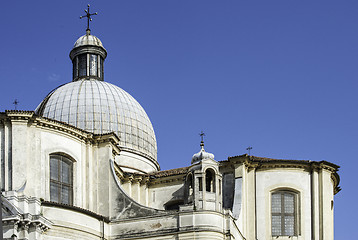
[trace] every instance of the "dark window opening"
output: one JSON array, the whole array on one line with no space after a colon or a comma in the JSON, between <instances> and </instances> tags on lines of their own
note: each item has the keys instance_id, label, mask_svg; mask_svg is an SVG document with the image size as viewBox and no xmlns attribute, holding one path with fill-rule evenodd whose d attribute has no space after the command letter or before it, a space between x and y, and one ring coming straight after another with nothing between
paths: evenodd
<instances>
[{"instance_id":1,"label":"dark window opening","mask_svg":"<svg viewBox=\"0 0 358 240\"><path fill-rule=\"evenodd\" d=\"M78 56L78 71L79 77L87 76L87 54L82 54Z\"/></svg>"},{"instance_id":2,"label":"dark window opening","mask_svg":"<svg viewBox=\"0 0 358 240\"><path fill-rule=\"evenodd\" d=\"M50 200L55 202L72 205L73 203L72 194L73 196L73 182L72 177L73 165L72 161L68 158L64 156L60 155L51 155L50 158Z\"/></svg>"},{"instance_id":3,"label":"dark window opening","mask_svg":"<svg viewBox=\"0 0 358 240\"><path fill-rule=\"evenodd\" d=\"M188 181L187 179L188 183L188 191L189 195L192 195L193 191L193 176L190 174L188 177Z\"/></svg>"},{"instance_id":4,"label":"dark window opening","mask_svg":"<svg viewBox=\"0 0 358 240\"><path fill-rule=\"evenodd\" d=\"M213 170L209 169L208 168L205 172L206 187L206 191L209 192L215 192L215 172Z\"/></svg>"},{"instance_id":5,"label":"dark window opening","mask_svg":"<svg viewBox=\"0 0 358 240\"><path fill-rule=\"evenodd\" d=\"M198 177L199 191L202 191L203 189L203 187L202 184L203 186L202 181L202 177Z\"/></svg>"},{"instance_id":6,"label":"dark window opening","mask_svg":"<svg viewBox=\"0 0 358 240\"><path fill-rule=\"evenodd\" d=\"M78 76L78 57L75 57L73 60L73 79L76 79Z\"/></svg>"}]
</instances>

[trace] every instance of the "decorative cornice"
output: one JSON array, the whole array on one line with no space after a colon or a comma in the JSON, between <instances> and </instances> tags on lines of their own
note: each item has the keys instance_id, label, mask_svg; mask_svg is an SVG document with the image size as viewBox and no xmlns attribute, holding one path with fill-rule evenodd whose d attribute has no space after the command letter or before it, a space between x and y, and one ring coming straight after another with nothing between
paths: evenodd
<instances>
[{"instance_id":1,"label":"decorative cornice","mask_svg":"<svg viewBox=\"0 0 358 240\"><path fill-rule=\"evenodd\" d=\"M94 134L91 139L94 141L92 142L96 144L109 143L112 147L112 152L113 156L119 155L120 151L121 151L119 145L120 140L117 135L113 132L105 134Z\"/></svg>"},{"instance_id":2,"label":"decorative cornice","mask_svg":"<svg viewBox=\"0 0 358 240\"><path fill-rule=\"evenodd\" d=\"M177 175L168 177L158 178L151 178L149 184L149 185L153 185L167 183L184 182L185 178L185 175L183 174L179 175Z\"/></svg>"},{"instance_id":3,"label":"decorative cornice","mask_svg":"<svg viewBox=\"0 0 358 240\"><path fill-rule=\"evenodd\" d=\"M233 157L229 157L227 161L223 161L219 162L221 166L225 166L229 164L233 164L235 165L239 164L243 164L248 167L253 168L261 169L272 168L304 168L309 170L314 169L324 169L328 170L332 172L338 171L339 166L329 162L323 160L323 161L299 160L279 159L265 158L253 156L249 156L247 154Z\"/></svg>"},{"instance_id":4,"label":"decorative cornice","mask_svg":"<svg viewBox=\"0 0 358 240\"><path fill-rule=\"evenodd\" d=\"M339 186L340 179L338 173L337 173L340 167L337 165L324 160L320 161L302 160L275 159L252 156L246 154L242 155L233 157L229 157L228 160L219 162L221 167L225 167L226 165L230 165L234 164L235 165L242 164L250 170L254 169L257 171L269 169L282 168L291 168L302 169L309 172L316 171L326 170L331 172L331 177L334 184L334 194L338 193L341 189Z\"/></svg>"},{"instance_id":5,"label":"decorative cornice","mask_svg":"<svg viewBox=\"0 0 358 240\"><path fill-rule=\"evenodd\" d=\"M152 185L157 184L165 183L182 182L184 181L187 170L189 167L160 171L146 174L125 172L120 168L122 167L115 162L114 163L114 168L116 176L118 177L121 182L129 182Z\"/></svg>"},{"instance_id":6,"label":"decorative cornice","mask_svg":"<svg viewBox=\"0 0 358 240\"><path fill-rule=\"evenodd\" d=\"M36 115L34 111L7 110L4 112L0 112L0 123L6 121L15 122L23 122L31 125L32 126L44 129L51 130L74 137L76 139L84 142L88 144L93 144L110 143L112 147L112 153L114 156L119 154L121 150L119 146L120 139L114 132L103 134L94 134L90 132L81 129L73 126L64 122L59 121L43 117Z\"/></svg>"},{"instance_id":7,"label":"decorative cornice","mask_svg":"<svg viewBox=\"0 0 358 240\"><path fill-rule=\"evenodd\" d=\"M21 214L10 216L3 217L2 221L4 226L5 225L12 225L17 229L23 228L24 229L28 231L31 226L37 227L36 228L42 232L44 232L51 228L53 224L52 222L40 215L32 215L28 213L26 214Z\"/></svg>"}]
</instances>

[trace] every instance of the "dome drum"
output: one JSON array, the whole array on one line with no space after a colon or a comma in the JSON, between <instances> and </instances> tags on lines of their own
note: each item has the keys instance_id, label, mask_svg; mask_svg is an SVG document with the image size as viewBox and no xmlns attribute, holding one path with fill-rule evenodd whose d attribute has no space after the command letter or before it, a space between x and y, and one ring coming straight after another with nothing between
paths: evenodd
<instances>
[{"instance_id":1,"label":"dome drum","mask_svg":"<svg viewBox=\"0 0 358 240\"><path fill-rule=\"evenodd\" d=\"M81 79L81 78L85 78L89 79L90 77L94 79L100 80L104 80L104 59L99 55L88 53L89 54L84 54L78 55L74 58L72 62L73 64L73 81L77 81Z\"/></svg>"},{"instance_id":2,"label":"dome drum","mask_svg":"<svg viewBox=\"0 0 358 240\"><path fill-rule=\"evenodd\" d=\"M116 156L115 161L117 165L121 167L123 171L128 172L132 172L147 173L156 171L160 170L160 167L157 161L148 155L123 147L122 146L119 156Z\"/></svg>"}]
</instances>

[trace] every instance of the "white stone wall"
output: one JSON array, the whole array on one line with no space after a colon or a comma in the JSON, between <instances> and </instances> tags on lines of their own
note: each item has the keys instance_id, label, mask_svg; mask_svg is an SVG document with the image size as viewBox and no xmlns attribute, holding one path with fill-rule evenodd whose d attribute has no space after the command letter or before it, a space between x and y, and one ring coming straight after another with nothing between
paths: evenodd
<instances>
[{"instance_id":1,"label":"white stone wall","mask_svg":"<svg viewBox=\"0 0 358 240\"><path fill-rule=\"evenodd\" d=\"M298 212L299 218L298 225L300 236L292 239L308 239L311 235L311 207L310 184L310 173L300 169L271 169L273 170L256 171L256 196L257 202L256 206L257 220L257 239L269 239L271 236L271 194L274 190L283 189L298 192Z\"/></svg>"},{"instance_id":2,"label":"white stone wall","mask_svg":"<svg viewBox=\"0 0 358 240\"><path fill-rule=\"evenodd\" d=\"M52 227L43 234L43 239L46 240L76 240L80 239L97 240L104 236L108 240L109 228L108 224L102 221L88 215L74 211L66 209L54 207L43 207L43 216L51 220L53 223Z\"/></svg>"},{"instance_id":3,"label":"white stone wall","mask_svg":"<svg viewBox=\"0 0 358 240\"><path fill-rule=\"evenodd\" d=\"M164 204L165 204L170 201L181 200L179 199L183 200L184 196L184 183L182 182L172 182L170 183L166 183L156 184L149 187L149 194L148 192L149 200L149 207L155 208L158 209L164 209Z\"/></svg>"},{"instance_id":4,"label":"white stone wall","mask_svg":"<svg viewBox=\"0 0 358 240\"><path fill-rule=\"evenodd\" d=\"M112 148L109 142L92 143L83 139L87 138L87 134L75 129L52 122L47 122L43 120L47 125L46 126L35 123L30 123L25 119L20 120L13 120L0 124L0 140L1 152L0 156L2 169L1 170L1 181L5 190L19 191L26 196L31 196L50 201L50 154L63 154L69 157L73 162L73 205L83 208L105 215L109 215L109 208L108 204L110 196L109 191L110 187L109 183L110 179L109 159L113 159ZM82 140L80 137L82 133Z\"/></svg>"},{"instance_id":5,"label":"white stone wall","mask_svg":"<svg viewBox=\"0 0 358 240\"><path fill-rule=\"evenodd\" d=\"M85 175L86 163L86 154L82 153L82 143L71 136L64 134L33 127L29 130L34 132L36 141L34 143L28 142L33 145L32 149L36 149L37 153L31 152L28 154L31 162L33 162L33 168L28 170L29 174L28 178L31 179L29 188L25 190L25 194L37 196L49 201L50 199L49 179L50 167L50 154L58 153L61 154L65 154L73 159L73 175L74 205L84 207L85 203L84 199L81 197L84 191L83 186L83 180L86 180ZM39 184L41 187L41 192L37 194Z\"/></svg>"}]
</instances>

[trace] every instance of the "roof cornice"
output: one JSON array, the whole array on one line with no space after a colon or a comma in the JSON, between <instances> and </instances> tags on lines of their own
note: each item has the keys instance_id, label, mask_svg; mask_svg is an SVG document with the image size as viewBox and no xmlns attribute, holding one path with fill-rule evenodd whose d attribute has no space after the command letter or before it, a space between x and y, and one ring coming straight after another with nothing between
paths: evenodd
<instances>
[{"instance_id":1,"label":"roof cornice","mask_svg":"<svg viewBox=\"0 0 358 240\"><path fill-rule=\"evenodd\" d=\"M90 132L81 129L73 126L64 122L59 121L43 117L36 115L34 111L8 110L4 112L0 112L0 123L11 122L11 123L16 122L18 123L21 122L29 124L32 126L61 133L74 138L80 141L90 144L96 144L109 143L112 147L113 151L113 155L118 155L120 151L119 143L120 139L114 132L103 134L94 134Z\"/></svg>"},{"instance_id":2,"label":"roof cornice","mask_svg":"<svg viewBox=\"0 0 358 240\"><path fill-rule=\"evenodd\" d=\"M337 165L324 160L320 161L302 160L277 159L252 156L245 154L239 156L229 157L228 160L219 162L220 163L220 167L224 167L228 165L235 165L242 164L246 166L250 170L254 169L257 171L270 169L285 168L291 168L302 169L309 172L326 170L331 172L331 178L334 184L334 194L338 193L341 189L339 186L340 178L337 172L339 171L340 166Z\"/></svg>"}]
</instances>

